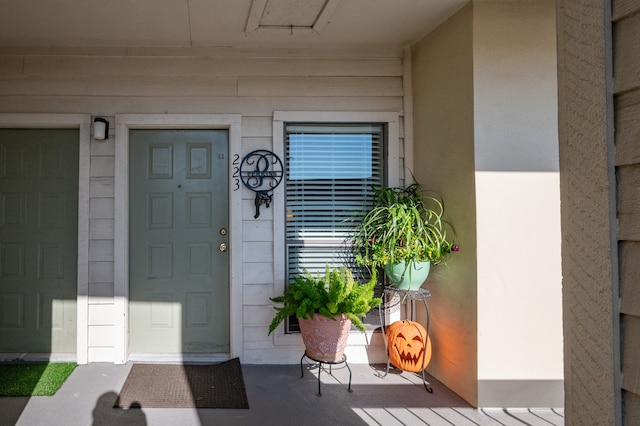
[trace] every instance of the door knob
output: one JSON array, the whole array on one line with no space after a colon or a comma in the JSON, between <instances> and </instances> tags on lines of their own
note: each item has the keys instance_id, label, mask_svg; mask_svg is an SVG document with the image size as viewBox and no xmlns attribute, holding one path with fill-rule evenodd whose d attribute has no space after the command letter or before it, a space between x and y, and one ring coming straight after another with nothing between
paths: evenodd
<instances>
[{"instance_id":1,"label":"door knob","mask_svg":"<svg viewBox=\"0 0 640 426\"><path fill-rule=\"evenodd\" d=\"M226 252L228 248L226 243L221 243L219 246L219 251L222 252Z\"/></svg>"}]
</instances>

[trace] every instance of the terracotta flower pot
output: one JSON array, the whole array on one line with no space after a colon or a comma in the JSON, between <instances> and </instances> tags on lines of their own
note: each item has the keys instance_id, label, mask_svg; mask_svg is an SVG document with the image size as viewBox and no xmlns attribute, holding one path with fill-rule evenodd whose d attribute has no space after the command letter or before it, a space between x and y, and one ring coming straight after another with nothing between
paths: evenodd
<instances>
[{"instance_id":1,"label":"terracotta flower pot","mask_svg":"<svg viewBox=\"0 0 640 426\"><path fill-rule=\"evenodd\" d=\"M311 358L317 361L332 362L337 362L342 360L344 351L351 326L351 321L344 315L336 315L335 321L323 316L319 314L315 314L312 319L299 319L299 323L306 350L306 354Z\"/></svg>"}]
</instances>

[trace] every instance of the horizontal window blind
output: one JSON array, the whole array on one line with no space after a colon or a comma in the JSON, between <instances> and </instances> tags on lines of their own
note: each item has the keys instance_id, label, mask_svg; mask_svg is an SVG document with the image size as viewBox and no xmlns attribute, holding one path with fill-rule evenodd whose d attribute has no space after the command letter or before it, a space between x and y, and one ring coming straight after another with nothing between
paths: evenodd
<instances>
[{"instance_id":1,"label":"horizontal window blind","mask_svg":"<svg viewBox=\"0 0 640 426\"><path fill-rule=\"evenodd\" d=\"M287 268L288 282L292 281L295 275L308 271L315 274L324 272L326 264L335 267L343 264L355 267L348 239L364 214L373 204L372 186L382 185L384 178L384 124L311 124L297 123L285 125L286 179L286 226ZM296 326L290 322L289 330L294 331Z\"/></svg>"},{"instance_id":2,"label":"horizontal window blind","mask_svg":"<svg viewBox=\"0 0 640 426\"><path fill-rule=\"evenodd\" d=\"M384 139L383 125L379 124L351 124L313 125L296 124L286 126L286 241L330 240L342 240L350 234L355 224L372 203L372 186L381 184L384 178L383 161Z\"/></svg>"}]
</instances>

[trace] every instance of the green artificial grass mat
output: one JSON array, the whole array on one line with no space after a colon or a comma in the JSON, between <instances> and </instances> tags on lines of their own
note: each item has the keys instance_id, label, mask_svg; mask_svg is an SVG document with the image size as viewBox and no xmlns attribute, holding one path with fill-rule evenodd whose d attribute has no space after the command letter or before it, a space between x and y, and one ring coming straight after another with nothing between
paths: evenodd
<instances>
[{"instance_id":1,"label":"green artificial grass mat","mask_svg":"<svg viewBox=\"0 0 640 426\"><path fill-rule=\"evenodd\" d=\"M13 396L50 396L56 393L56 392L73 371L77 365L76 363L50 363L28 362L26 363L0 363L0 397Z\"/></svg>"}]
</instances>

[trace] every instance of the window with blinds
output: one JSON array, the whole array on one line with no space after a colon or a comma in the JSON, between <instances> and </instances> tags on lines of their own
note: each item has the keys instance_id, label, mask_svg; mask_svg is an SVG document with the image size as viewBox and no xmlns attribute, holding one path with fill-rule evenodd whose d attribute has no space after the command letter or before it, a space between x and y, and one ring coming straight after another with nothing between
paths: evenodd
<instances>
[{"instance_id":1,"label":"window with blinds","mask_svg":"<svg viewBox=\"0 0 640 426\"><path fill-rule=\"evenodd\" d=\"M308 271L313 274L324 272L327 263L332 267L348 265L358 274L350 248L349 238L353 230L373 202L372 186L382 185L384 178L385 125L381 124L290 124L285 125L286 187L286 228L287 282L291 282L295 275ZM296 319L289 322L288 331L297 331Z\"/></svg>"}]
</instances>

